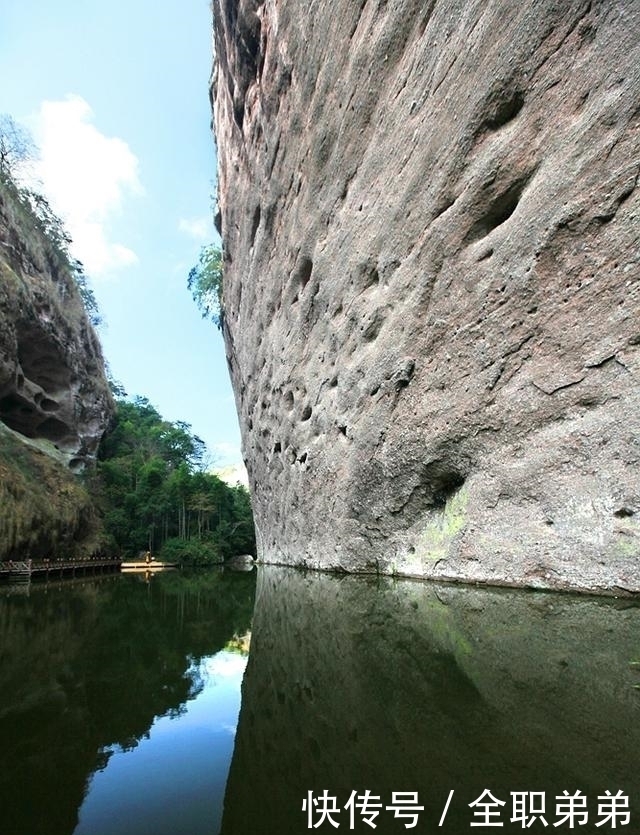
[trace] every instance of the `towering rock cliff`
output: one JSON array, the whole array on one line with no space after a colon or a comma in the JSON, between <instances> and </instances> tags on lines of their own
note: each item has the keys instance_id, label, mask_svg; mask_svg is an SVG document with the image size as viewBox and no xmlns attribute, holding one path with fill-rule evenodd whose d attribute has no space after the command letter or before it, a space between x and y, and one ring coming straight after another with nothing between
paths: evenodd
<instances>
[{"instance_id":1,"label":"towering rock cliff","mask_svg":"<svg viewBox=\"0 0 640 835\"><path fill-rule=\"evenodd\" d=\"M219 187L224 256L225 338L251 481L260 557L266 561L352 571L376 571L482 582L606 591L640 591L640 188L640 2L470 0L339 0L301 4L292 0L214 0L216 63L212 91L219 156Z\"/></svg>"},{"instance_id":2,"label":"towering rock cliff","mask_svg":"<svg viewBox=\"0 0 640 835\"><path fill-rule=\"evenodd\" d=\"M113 411L113 403L107 384L100 345L86 313L66 259L47 236L44 229L10 181L0 179L0 557L57 556L78 547L96 531L91 499L71 471L82 471L95 457L97 446Z\"/></svg>"}]
</instances>

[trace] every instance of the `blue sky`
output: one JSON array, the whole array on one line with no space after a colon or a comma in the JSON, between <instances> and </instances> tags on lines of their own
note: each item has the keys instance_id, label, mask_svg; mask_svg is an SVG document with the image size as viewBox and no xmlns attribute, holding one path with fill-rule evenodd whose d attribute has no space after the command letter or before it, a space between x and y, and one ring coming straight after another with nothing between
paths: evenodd
<instances>
[{"instance_id":1,"label":"blue sky","mask_svg":"<svg viewBox=\"0 0 640 835\"><path fill-rule=\"evenodd\" d=\"M201 246L217 239L212 223L211 198L215 193L215 151L210 129L208 83L211 67L212 38L209 0L112 0L108 3L91 0L0 0L0 74L4 81L0 95L0 110L30 129L42 153L34 171L56 212L64 217L107 323L100 331L105 355L113 374L130 393L146 396L167 420L185 420L205 440L220 466L240 462L239 435L221 336L212 324L202 320L186 288L187 271L196 263Z\"/></svg>"}]
</instances>

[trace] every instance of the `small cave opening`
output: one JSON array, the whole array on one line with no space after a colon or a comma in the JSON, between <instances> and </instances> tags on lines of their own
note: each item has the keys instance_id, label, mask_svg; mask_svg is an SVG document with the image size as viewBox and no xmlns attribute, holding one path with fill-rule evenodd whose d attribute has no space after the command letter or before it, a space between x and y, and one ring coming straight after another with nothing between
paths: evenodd
<instances>
[{"instance_id":1,"label":"small cave opening","mask_svg":"<svg viewBox=\"0 0 640 835\"><path fill-rule=\"evenodd\" d=\"M311 406L307 404L304 408L301 415L301 421L304 422L309 420L312 414L312 408Z\"/></svg>"},{"instance_id":2,"label":"small cave opening","mask_svg":"<svg viewBox=\"0 0 640 835\"><path fill-rule=\"evenodd\" d=\"M58 443L69 436L69 427L61 421L53 417L49 417L37 427L37 436L44 438L53 442Z\"/></svg>"},{"instance_id":3,"label":"small cave opening","mask_svg":"<svg viewBox=\"0 0 640 835\"><path fill-rule=\"evenodd\" d=\"M43 397L38 404L42 411L47 412L51 412L55 411L59 409L59 403L52 399L45 397Z\"/></svg>"},{"instance_id":4,"label":"small cave opening","mask_svg":"<svg viewBox=\"0 0 640 835\"><path fill-rule=\"evenodd\" d=\"M462 475L454 471L440 473L431 478L432 498L432 506L437 509L444 509L448 500L463 486L465 479Z\"/></svg>"},{"instance_id":5,"label":"small cave opening","mask_svg":"<svg viewBox=\"0 0 640 835\"><path fill-rule=\"evenodd\" d=\"M238 128L242 129L244 118L245 109L244 104L244 100L236 99L233 104L233 110L234 120Z\"/></svg>"},{"instance_id":6,"label":"small cave opening","mask_svg":"<svg viewBox=\"0 0 640 835\"><path fill-rule=\"evenodd\" d=\"M41 415L36 409L33 404L16 394L8 394L0 400L0 419L11 429L27 437L35 437L38 425L42 419Z\"/></svg>"}]
</instances>

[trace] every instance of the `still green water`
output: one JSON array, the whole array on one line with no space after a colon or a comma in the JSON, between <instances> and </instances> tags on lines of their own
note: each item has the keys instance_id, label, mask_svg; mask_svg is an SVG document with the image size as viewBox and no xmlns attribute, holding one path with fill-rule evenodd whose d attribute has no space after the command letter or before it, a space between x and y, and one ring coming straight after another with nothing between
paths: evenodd
<instances>
[{"instance_id":1,"label":"still green water","mask_svg":"<svg viewBox=\"0 0 640 835\"><path fill-rule=\"evenodd\" d=\"M271 568L252 574L160 575L148 584L130 577L29 589L29 594L0 592L0 835L183 835L282 835L339 830L376 833L497 831L480 823L501 823L500 832L613 832L640 833L640 607L631 601L432 585L388 579L338 577ZM629 824L621 805L614 820L606 820L607 791L628 801ZM562 821L565 790L585 804L572 820ZM517 820L517 802L525 804L525 821ZM406 804L413 799L418 807L412 818Z\"/></svg>"},{"instance_id":2,"label":"still green water","mask_svg":"<svg viewBox=\"0 0 640 835\"><path fill-rule=\"evenodd\" d=\"M246 663L246 637L250 631L255 585L254 575L222 571L188 577L175 572L154 576L148 584L141 577L119 576L84 582L68 581L46 586L33 584L27 592L0 590L0 835L171 835L186 833L214 835L219 830L225 784L232 752L240 700L240 686Z\"/></svg>"}]
</instances>

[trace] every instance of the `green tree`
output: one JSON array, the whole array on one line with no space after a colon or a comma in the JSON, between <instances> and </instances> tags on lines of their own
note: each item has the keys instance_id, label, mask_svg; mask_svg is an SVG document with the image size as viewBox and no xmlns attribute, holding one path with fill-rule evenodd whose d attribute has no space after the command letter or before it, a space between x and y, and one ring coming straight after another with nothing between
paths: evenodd
<instances>
[{"instance_id":1,"label":"green tree","mask_svg":"<svg viewBox=\"0 0 640 835\"><path fill-rule=\"evenodd\" d=\"M35 144L28 130L16 123L9 114L0 114L0 176L16 180L19 168L26 163L33 161L36 157L37 151Z\"/></svg>"},{"instance_id":2,"label":"green tree","mask_svg":"<svg viewBox=\"0 0 640 835\"><path fill-rule=\"evenodd\" d=\"M123 554L135 554L141 550L161 551L163 558L187 564L214 562L239 553L254 553L255 543L249 496L244 488L233 488L202 468L206 450L204 442L194 434L187 422L166 422L146 398L138 397L131 401L118 399L116 418L110 431L101 444L99 456L99 474L105 522L115 547Z\"/></svg>"},{"instance_id":3,"label":"green tree","mask_svg":"<svg viewBox=\"0 0 640 835\"><path fill-rule=\"evenodd\" d=\"M30 221L44 234L52 248L56 260L68 271L76 286L91 324L96 327L104 322L93 290L81 262L72 256L70 250L72 240L61 218L55 213L46 197L32 188L19 185L19 171L27 164L35 160L38 154L37 148L29 132L17 123L8 114L1 114L0 119L0 183L9 191L30 217Z\"/></svg>"},{"instance_id":4,"label":"green tree","mask_svg":"<svg viewBox=\"0 0 640 835\"><path fill-rule=\"evenodd\" d=\"M212 244L201 248L198 264L190 270L187 285L203 317L211 319L218 329L222 329L224 318L223 295L223 270L222 253L219 247Z\"/></svg>"}]
</instances>

